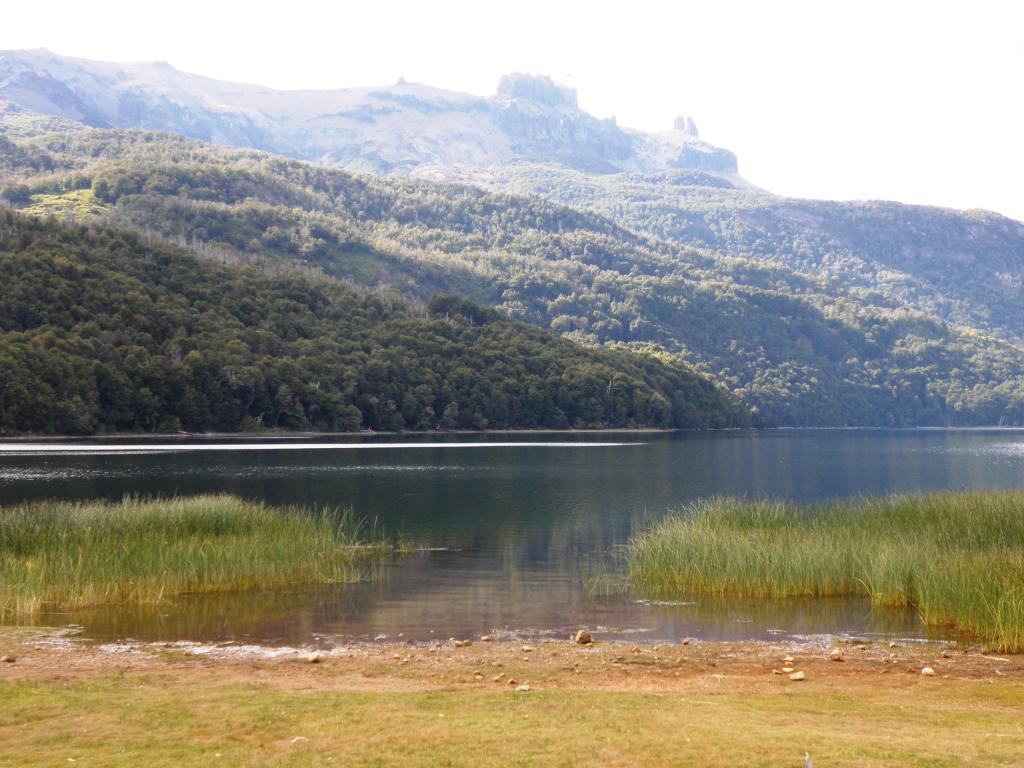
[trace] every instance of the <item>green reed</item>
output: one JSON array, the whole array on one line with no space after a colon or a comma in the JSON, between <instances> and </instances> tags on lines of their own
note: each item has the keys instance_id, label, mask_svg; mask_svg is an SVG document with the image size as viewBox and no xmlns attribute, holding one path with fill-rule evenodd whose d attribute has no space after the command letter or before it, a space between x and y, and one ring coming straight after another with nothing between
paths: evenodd
<instances>
[{"instance_id":1,"label":"green reed","mask_svg":"<svg viewBox=\"0 0 1024 768\"><path fill-rule=\"evenodd\" d=\"M947 626L977 636L1001 651L1024 651L1024 491L982 491L868 499L801 506L778 501L752 501L722 498L693 503L634 538L627 552L630 581L649 596L709 595L760 598L867 596L875 606L913 606L929 626Z\"/></svg>"},{"instance_id":2,"label":"green reed","mask_svg":"<svg viewBox=\"0 0 1024 768\"><path fill-rule=\"evenodd\" d=\"M155 603L188 593L268 589L303 583L356 581L361 576L362 566L390 551L383 541L364 542L362 527L347 509L279 509L225 495L208 495L173 499L74 502L46 501L0 507L0 621L16 621L46 610L60 610L123 603Z\"/></svg>"}]
</instances>

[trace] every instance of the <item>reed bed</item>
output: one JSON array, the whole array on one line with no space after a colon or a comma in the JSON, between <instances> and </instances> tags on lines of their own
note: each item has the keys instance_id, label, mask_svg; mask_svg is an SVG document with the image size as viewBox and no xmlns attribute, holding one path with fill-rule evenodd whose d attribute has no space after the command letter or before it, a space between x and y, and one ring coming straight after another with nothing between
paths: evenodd
<instances>
[{"instance_id":1,"label":"reed bed","mask_svg":"<svg viewBox=\"0 0 1024 768\"><path fill-rule=\"evenodd\" d=\"M754 501L720 498L692 503L633 539L627 553L629 578L642 592L653 597L710 596L761 598L868 596L875 606L913 606L927 625L953 628L982 639L993 648L1008 652L1024 651L1024 491L984 491L911 496L907 495L800 506L779 501Z\"/></svg>"},{"instance_id":2,"label":"reed bed","mask_svg":"<svg viewBox=\"0 0 1024 768\"><path fill-rule=\"evenodd\" d=\"M385 542L363 542L361 526L347 509L279 509L225 495L207 495L183 498L144 500L129 497L119 502L37 502L0 507L0 617L6 622L28 619L40 612L129 603L156 603L189 593L270 589L303 583L346 582L359 579L366 563L390 551Z\"/></svg>"}]
</instances>

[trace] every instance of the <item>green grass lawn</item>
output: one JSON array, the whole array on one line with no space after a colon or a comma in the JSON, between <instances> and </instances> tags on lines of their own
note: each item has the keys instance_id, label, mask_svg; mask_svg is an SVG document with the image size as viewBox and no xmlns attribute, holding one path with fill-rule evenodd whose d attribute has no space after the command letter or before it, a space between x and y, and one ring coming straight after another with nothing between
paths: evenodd
<instances>
[{"instance_id":1,"label":"green grass lawn","mask_svg":"<svg viewBox=\"0 0 1024 768\"><path fill-rule=\"evenodd\" d=\"M535 691L524 695L508 690L391 691L287 690L256 683L182 681L172 674L126 675L104 674L73 681L0 683L0 766L326 766L657 766L802 766L805 749L819 766L920 766L1019 765L1024 763L1024 699L1020 682L920 680L874 688L874 677L865 682L807 683L754 694L727 676L707 691L681 693L568 690Z\"/></svg>"}]
</instances>

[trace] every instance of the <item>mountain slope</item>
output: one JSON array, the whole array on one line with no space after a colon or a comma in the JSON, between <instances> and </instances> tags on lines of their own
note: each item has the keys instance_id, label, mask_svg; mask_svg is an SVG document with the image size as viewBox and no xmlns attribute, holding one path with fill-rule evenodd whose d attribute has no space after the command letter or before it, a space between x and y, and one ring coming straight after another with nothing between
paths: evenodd
<instances>
[{"instance_id":1,"label":"mountain slope","mask_svg":"<svg viewBox=\"0 0 1024 768\"><path fill-rule=\"evenodd\" d=\"M366 286L389 285L424 300L440 289L496 306L506 314L589 343L661 348L714 375L773 425L916 425L1021 423L1024 418L1024 352L980 329L950 325L930 313L905 308L897 299L797 272L778 262L686 248L629 231L605 217L528 197L489 193L473 187L417 181L361 177L285 159L206 145L161 133L48 129L46 119L10 112L0 120L14 149L4 154L22 170L9 176L2 195L27 212L112 223L185 245L216 259L310 268Z\"/></svg>"},{"instance_id":2,"label":"mountain slope","mask_svg":"<svg viewBox=\"0 0 1024 768\"><path fill-rule=\"evenodd\" d=\"M619 128L613 120L599 120L578 108L575 91L552 82L549 78L517 74L504 77L494 97L484 98L401 81L393 86L316 91L281 91L255 85L228 83L181 72L165 63L116 64L57 56L46 50L0 52L0 100L41 114L61 117L99 128L139 128L170 131L205 141L262 150L345 168L386 173L405 172L425 163L485 165L525 157L599 172L689 167L735 174L736 156L699 140L693 120L681 119L673 129L653 135Z\"/></svg>"},{"instance_id":3,"label":"mountain slope","mask_svg":"<svg viewBox=\"0 0 1024 768\"><path fill-rule=\"evenodd\" d=\"M736 189L721 178L687 172L593 175L553 165L518 163L481 169L431 168L418 171L423 177L473 183L488 189L537 194L555 202L602 213L625 227L680 244L711 249L763 262L782 264L795 271L868 295L874 294L948 322L996 334L1019 345L1024 344L1024 224L987 211L962 211L884 202L836 202L789 199L750 189Z\"/></svg>"},{"instance_id":4,"label":"mountain slope","mask_svg":"<svg viewBox=\"0 0 1024 768\"><path fill-rule=\"evenodd\" d=\"M0 433L87 433L124 430L233 430L263 427L318 430L543 427L715 427L748 425L750 417L709 381L676 362L620 350L589 349L453 297L435 297L427 311L406 305L392 296L362 292L334 281L289 271L267 274L250 266L224 265L108 227L76 227L0 211L0 383Z\"/></svg>"},{"instance_id":5,"label":"mountain slope","mask_svg":"<svg viewBox=\"0 0 1024 768\"><path fill-rule=\"evenodd\" d=\"M782 264L794 272L920 311L940 320L995 335L1017 345L1024 343L1024 225L995 215L883 203L835 203L785 199L755 190L735 175L735 156L699 141L693 120L681 117L670 132L643 135L591 117L577 107L575 93L544 78L519 75L504 77L494 98L481 98L406 82L382 88L284 92L253 85L226 83L180 72L164 63L120 64L72 59L41 50L0 52L0 103L98 126L151 128L236 146L258 148L329 165L479 184L497 190L540 194L553 201L602 213L628 229L750 260Z\"/></svg>"}]
</instances>

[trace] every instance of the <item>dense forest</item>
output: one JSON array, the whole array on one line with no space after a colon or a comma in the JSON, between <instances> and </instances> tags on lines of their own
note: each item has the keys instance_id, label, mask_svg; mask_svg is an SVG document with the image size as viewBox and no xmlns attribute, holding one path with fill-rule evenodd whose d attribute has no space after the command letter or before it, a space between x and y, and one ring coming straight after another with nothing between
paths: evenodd
<instances>
[{"instance_id":1,"label":"dense forest","mask_svg":"<svg viewBox=\"0 0 1024 768\"><path fill-rule=\"evenodd\" d=\"M1024 224L984 210L963 211L880 201L843 202L788 199L758 190L737 187L720 177L693 171L676 171L653 174L588 174L553 165L518 163L490 168L485 178L491 188L543 195L544 199L602 213L629 229L685 245L708 248L766 263L779 263L799 273L821 278L825 287L844 285L867 302L894 302L954 324L976 327L1018 342L1024 339ZM444 175L458 179L458 171L445 171Z\"/></svg>"},{"instance_id":2,"label":"dense forest","mask_svg":"<svg viewBox=\"0 0 1024 768\"><path fill-rule=\"evenodd\" d=\"M410 304L389 291L367 292L315 274L250 265L219 264L183 249L105 226L80 226L0 210L0 433L88 433L119 431L222 431L274 429L358 430L608 427L725 427L750 425L750 415L712 382L671 358L619 349L587 348L454 296L436 295L426 306Z\"/></svg>"},{"instance_id":3,"label":"dense forest","mask_svg":"<svg viewBox=\"0 0 1024 768\"><path fill-rule=\"evenodd\" d=\"M27 214L107 224L192 250L210 261L329 275L372 290L385 287L422 303L441 291L495 307L502 316L548 328L580 343L666 352L716 378L756 412L762 423L779 426L1024 424L1024 351L991 326L963 324L959 313L941 314L923 300L920 307L874 288L751 253L696 248L656 237L652 227L609 208L607 216L529 196L488 191L460 184L360 176L259 153L234 150L154 132L87 129L23 112L0 116L8 140L0 149L4 199ZM712 177L689 180L719 194L732 193Z\"/></svg>"}]
</instances>

